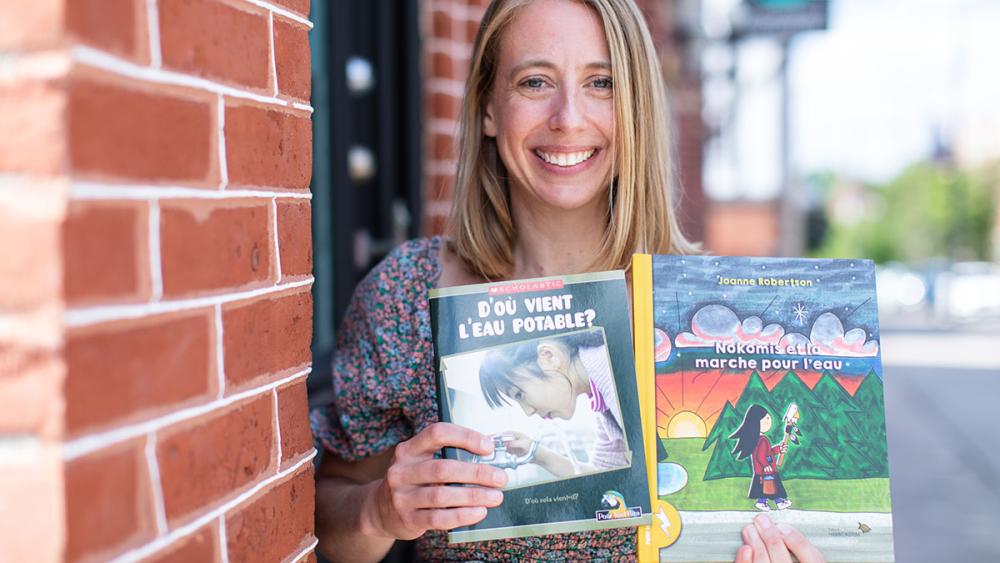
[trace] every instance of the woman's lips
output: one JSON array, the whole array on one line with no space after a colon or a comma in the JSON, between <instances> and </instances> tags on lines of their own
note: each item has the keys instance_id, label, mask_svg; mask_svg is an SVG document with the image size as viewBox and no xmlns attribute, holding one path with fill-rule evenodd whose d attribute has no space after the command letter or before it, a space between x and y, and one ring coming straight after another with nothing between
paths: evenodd
<instances>
[{"instance_id":1,"label":"woman's lips","mask_svg":"<svg viewBox=\"0 0 1000 563\"><path fill-rule=\"evenodd\" d=\"M548 164L564 168L574 167L590 159L596 154L598 149L592 148L582 150L564 151L556 151L540 149L534 149L536 155Z\"/></svg>"}]
</instances>

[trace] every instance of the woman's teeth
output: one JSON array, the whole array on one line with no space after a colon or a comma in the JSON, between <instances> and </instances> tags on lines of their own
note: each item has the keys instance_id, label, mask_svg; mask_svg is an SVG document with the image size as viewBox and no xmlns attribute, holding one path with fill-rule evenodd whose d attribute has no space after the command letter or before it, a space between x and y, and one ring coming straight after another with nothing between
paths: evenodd
<instances>
[{"instance_id":1,"label":"woman's teeth","mask_svg":"<svg viewBox=\"0 0 1000 563\"><path fill-rule=\"evenodd\" d=\"M548 163L562 167L568 167L577 165L587 160L593 156L597 149L592 149L588 151L569 153L548 153L536 150L536 154Z\"/></svg>"}]
</instances>

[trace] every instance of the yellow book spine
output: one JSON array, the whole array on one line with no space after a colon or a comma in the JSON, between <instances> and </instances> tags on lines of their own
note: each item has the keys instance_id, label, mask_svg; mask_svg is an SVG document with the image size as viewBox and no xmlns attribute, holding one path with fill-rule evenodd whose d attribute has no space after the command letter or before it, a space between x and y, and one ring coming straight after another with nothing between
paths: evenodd
<instances>
[{"instance_id":1,"label":"yellow book spine","mask_svg":"<svg viewBox=\"0 0 1000 563\"><path fill-rule=\"evenodd\" d=\"M632 260L632 293L633 331L636 373L642 424L642 432L647 464L647 473L651 506L656 506L656 440L655 414L653 336L652 273L652 256L647 254L634 254ZM638 558L640 562L653 562L659 559L659 547L654 540L650 526L642 526L637 529Z\"/></svg>"}]
</instances>

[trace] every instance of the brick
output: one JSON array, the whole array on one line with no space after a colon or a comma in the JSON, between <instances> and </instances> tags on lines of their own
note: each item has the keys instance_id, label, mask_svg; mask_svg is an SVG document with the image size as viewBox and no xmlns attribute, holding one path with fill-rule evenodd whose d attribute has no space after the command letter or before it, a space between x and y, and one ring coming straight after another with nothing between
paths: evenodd
<instances>
[{"instance_id":1,"label":"brick","mask_svg":"<svg viewBox=\"0 0 1000 563\"><path fill-rule=\"evenodd\" d=\"M305 380L278 390L278 413L281 443L282 463L294 460L307 453L313 449L312 437L310 429L307 390Z\"/></svg>"},{"instance_id":2,"label":"brick","mask_svg":"<svg viewBox=\"0 0 1000 563\"><path fill-rule=\"evenodd\" d=\"M0 253L3 257L0 264L0 309L21 311L46 304L56 303L61 299L60 266L61 251L59 222L50 218L32 216L12 206L0 205Z\"/></svg>"},{"instance_id":3,"label":"brick","mask_svg":"<svg viewBox=\"0 0 1000 563\"><path fill-rule=\"evenodd\" d=\"M312 246L311 209L308 201L287 203L279 202L277 206L277 225L281 267L283 276L300 276L312 274Z\"/></svg>"},{"instance_id":4,"label":"brick","mask_svg":"<svg viewBox=\"0 0 1000 563\"><path fill-rule=\"evenodd\" d=\"M280 5L305 17L308 17L310 10L310 0L274 0L274 4Z\"/></svg>"},{"instance_id":5,"label":"brick","mask_svg":"<svg viewBox=\"0 0 1000 563\"><path fill-rule=\"evenodd\" d=\"M265 562L282 561L304 549L313 541L314 488L311 465L307 464L304 469L291 478L259 495L246 505L230 513L226 518L227 547L230 561Z\"/></svg>"},{"instance_id":6,"label":"brick","mask_svg":"<svg viewBox=\"0 0 1000 563\"><path fill-rule=\"evenodd\" d=\"M219 560L219 527L217 521L213 521L211 524L207 525L194 534L187 536L165 548L147 559L142 559L143 563L178 563L213 562Z\"/></svg>"},{"instance_id":7,"label":"brick","mask_svg":"<svg viewBox=\"0 0 1000 563\"><path fill-rule=\"evenodd\" d=\"M145 439L127 442L68 462L65 471L65 488L67 532L66 559L71 562L86 559L105 559L155 537L155 524L148 471L144 455Z\"/></svg>"},{"instance_id":8,"label":"brick","mask_svg":"<svg viewBox=\"0 0 1000 563\"><path fill-rule=\"evenodd\" d=\"M70 203L62 235L65 261L63 287L66 298L70 305L99 301L132 301L149 299L151 291L148 239L148 208L146 203L115 203L75 201Z\"/></svg>"},{"instance_id":9,"label":"brick","mask_svg":"<svg viewBox=\"0 0 1000 563\"><path fill-rule=\"evenodd\" d=\"M461 100L451 95L438 92L430 94L431 118L457 120L461 109Z\"/></svg>"},{"instance_id":10,"label":"brick","mask_svg":"<svg viewBox=\"0 0 1000 563\"><path fill-rule=\"evenodd\" d=\"M435 9L432 14L431 29L432 37L442 39L459 39L455 32L457 22L448 11L440 9Z\"/></svg>"},{"instance_id":11,"label":"brick","mask_svg":"<svg viewBox=\"0 0 1000 563\"><path fill-rule=\"evenodd\" d=\"M309 30L304 26L276 16L273 23L274 31L274 52L278 89L281 94L304 100L309 100L311 89L311 54L308 34Z\"/></svg>"},{"instance_id":12,"label":"brick","mask_svg":"<svg viewBox=\"0 0 1000 563\"><path fill-rule=\"evenodd\" d=\"M270 87L270 47L266 12L246 3L230 4L213 0L158 0L162 58L164 67L208 78L264 90Z\"/></svg>"},{"instance_id":13,"label":"brick","mask_svg":"<svg viewBox=\"0 0 1000 563\"><path fill-rule=\"evenodd\" d=\"M312 137L310 118L299 115L250 105L227 105L225 120L226 142L226 156L230 185L260 186L306 190L309 186L312 162Z\"/></svg>"},{"instance_id":14,"label":"brick","mask_svg":"<svg viewBox=\"0 0 1000 563\"><path fill-rule=\"evenodd\" d=\"M455 180L454 176L447 176L433 175L428 177L427 182L427 188L426 199L430 201L434 201L451 202Z\"/></svg>"},{"instance_id":15,"label":"brick","mask_svg":"<svg viewBox=\"0 0 1000 563\"><path fill-rule=\"evenodd\" d=\"M258 480L266 473L274 470L274 416L273 399L270 393L263 394L219 413L215 413L175 427L163 433L158 439L157 450L166 517L172 527L219 502L239 492ZM231 555L230 560L237 561L242 560Z\"/></svg>"},{"instance_id":16,"label":"brick","mask_svg":"<svg viewBox=\"0 0 1000 563\"><path fill-rule=\"evenodd\" d=\"M227 392L234 388L239 388L259 377L284 371L307 364L311 360L310 345L312 330L312 296L307 290L294 294L257 300L249 303L236 303L222 306L225 367Z\"/></svg>"},{"instance_id":17,"label":"brick","mask_svg":"<svg viewBox=\"0 0 1000 563\"><path fill-rule=\"evenodd\" d=\"M130 89L117 84L104 83L84 77L72 79L69 97L69 157L75 173L79 176L106 177L157 182L182 182L214 186L218 184L218 171L215 165L216 129L214 111L214 98L187 98L169 94Z\"/></svg>"},{"instance_id":18,"label":"brick","mask_svg":"<svg viewBox=\"0 0 1000 563\"><path fill-rule=\"evenodd\" d=\"M144 64L149 61L144 0L71 0L66 3L66 29L83 43L130 59Z\"/></svg>"},{"instance_id":19,"label":"brick","mask_svg":"<svg viewBox=\"0 0 1000 563\"><path fill-rule=\"evenodd\" d=\"M64 9L65 0L42 0L27 2L20 0L0 0L0 50L19 49L34 49L58 44L62 38L63 23L65 18Z\"/></svg>"},{"instance_id":20,"label":"brick","mask_svg":"<svg viewBox=\"0 0 1000 563\"><path fill-rule=\"evenodd\" d=\"M432 160L453 160L456 156L456 139L451 135L436 133L432 135L432 152L431 156Z\"/></svg>"},{"instance_id":21,"label":"brick","mask_svg":"<svg viewBox=\"0 0 1000 563\"><path fill-rule=\"evenodd\" d=\"M464 69L460 69L459 62L446 53L433 53L431 56L431 78L442 78L456 80L464 79Z\"/></svg>"},{"instance_id":22,"label":"brick","mask_svg":"<svg viewBox=\"0 0 1000 563\"><path fill-rule=\"evenodd\" d=\"M55 85L35 82L0 85L0 133L0 171L25 173L39 175L54 175L62 172L65 165L66 145L63 134L66 97Z\"/></svg>"},{"instance_id":23,"label":"brick","mask_svg":"<svg viewBox=\"0 0 1000 563\"><path fill-rule=\"evenodd\" d=\"M193 293L265 283L272 279L272 254L273 238L271 232L270 201L257 199L222 203L201 200L161 203L160 234L164 296L171 297Z\"/></svg>"},{"instance_id":24,"label":"brick","mask_svg":"<svg viewBox=\"0 0 1000 563\"><path fill-rule=\"evenodd\" d=\"M479 31L480 26L481 22L481 15L480 18L467 20L465 24L466 28L466 39L471 45L475 43L474 42Z\"/></svg>"},{"instance_id":25,"label":"brick","mask_svg":"<svg viewBox=\"0 0 1000 563\"><path fill-rule=\"evenodd\" d=\"M215 392L214 321L211 310L202 310L180 316L163 317L70 331L66 348L67 375L66 384L66 424L70 432L78 433L85 429L154 416L172 408L206 399Z\"/></svg>"},{"instance_id":26,"label":"brick","mask_svg":"<svg viewBox=\"0 0 1000 563\"><path fill-rule=\"evenodd\" d=\"M31 434L51 438L57 438L61 430L64 365L57 353L52 350L0 343L0 434Z\"/></svg>"}]
</instances>

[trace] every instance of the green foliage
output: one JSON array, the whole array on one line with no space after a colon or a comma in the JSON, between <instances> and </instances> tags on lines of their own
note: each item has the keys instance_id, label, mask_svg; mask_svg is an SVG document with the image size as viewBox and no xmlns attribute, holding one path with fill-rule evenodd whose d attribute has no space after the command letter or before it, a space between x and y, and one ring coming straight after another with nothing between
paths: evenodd
<instances>
[{"instance_id":1,"label":"green foliage","mask_svg":"<svg viewBox=\"0 0 1000 563\"><path fill-rule=\"evenodd\" d=\"M883 386L874 371L867 376L853 398L830 373L825 373L812 391L794 372L790 372L769 392L758 372L753 372L734 409L727 401L720 416L704 441L703 450L713 449L704 474L704 480L752 476L750 460L737 461L731 452L735 442L729 437L739 426L747 409L754 403L763 406L770 412L775 424L768 436L772 444L778 444L784 436L783 416L789 404L797 403L801 417L798 424L801 431L800 444L790 444L781 469L782 478L837 479L888 477L887 452L885 437Z\"/></svg>"},{"instance_id":2,"label":"green foliage","mask_svg":"<svg viewBox=\"0 0 1000 563\"><path fill-rule=\"evenodd\" d=\"M997 205L997 187L1000 180L1000 165L968 170L926 162L909 166L899 176L885 184L862 186L864 204L857 209L858 216L846 221L834 222L828 230L825 240L813 255L827 257L869 257L880 263L891 261L917 262L932 257L949 257L956 260L991 260L991 237ZM823 190L828 198L845 197L844 183L839 187L835 182Z\"/></svg>"}]
</instances>

